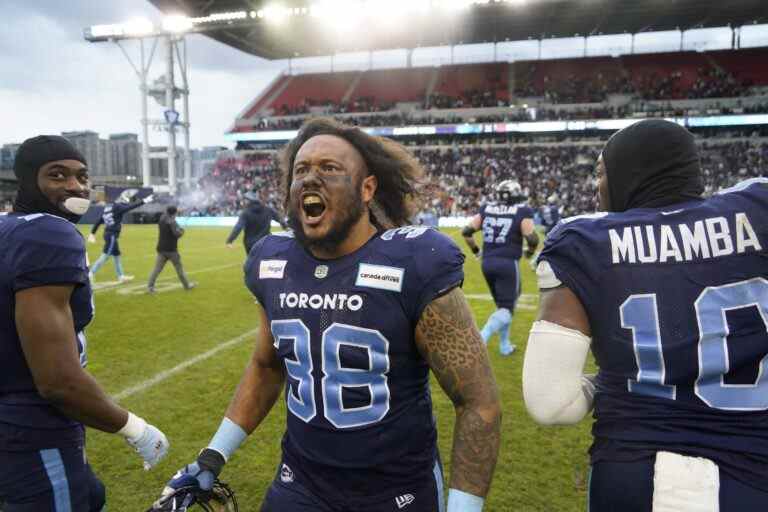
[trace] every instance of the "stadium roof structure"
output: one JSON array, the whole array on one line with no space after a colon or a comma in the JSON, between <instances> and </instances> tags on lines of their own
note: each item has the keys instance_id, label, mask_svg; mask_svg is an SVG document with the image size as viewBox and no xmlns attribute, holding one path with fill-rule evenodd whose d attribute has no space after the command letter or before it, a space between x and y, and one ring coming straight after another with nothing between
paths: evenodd
<instances>
[{"instance_id":1,"label":"stadium roof structure","mask_svg":"<svg viewBox=\"0 0 768 512\"><path fill-rule=\"evenodd\" d=\"M474 0L419 0L427 7L422 15L408 16L405 30L401 22L399 30L365 30L365 37L340 38L339 31L324 20L307 14L311 9L324 3L310 0L166 0L149 0L165 14L179 14L191 17L202 17L218 13L240 11L252 13L248 20L205 32L212 38L248 53L268 59L311 57L343 52L438 46L605 34L637 33L652 30L667 30L768 23L768 0ZM466 10L444 19L428 12L450 4L469 6ZM297 13L278 25L262 14L271 10L280 9ZM353 5L361 0L330 0L343 7ZM393 0L390 5L395 10L398 2Z\"/></svg>"}]
</instances>

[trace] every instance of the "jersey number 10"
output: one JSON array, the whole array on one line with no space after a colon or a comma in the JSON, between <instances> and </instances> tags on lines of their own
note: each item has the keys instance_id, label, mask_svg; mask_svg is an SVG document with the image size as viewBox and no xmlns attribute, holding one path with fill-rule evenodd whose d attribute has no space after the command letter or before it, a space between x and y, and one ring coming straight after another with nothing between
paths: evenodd
<instances>
[{"instance_id":1,"label":"jersey number 10","mask_svg":"<svg viewBox=\"0 0 768 512\"><path fill-rule=\"evenodd\" d=\"M729 328L726 316L726 311L756 306L762 319L768 338L768 282L763 277L726 285L705 288L694 303L699 330L698 357L699 374L694 386L694 392L708 406L722 410L755 411L768 409L768 354L761 359L757 380L752 384L725 384L724 377L729 371L728 340ZM676 399L676 385L665 384L665 368L659 322L656 294L637 294L629 297L620 308L621 327L632 330L635 355L638 368L637 379L630 379L628 383L630 392L670 399Z\"/></svg>"},{"instance_id":2,"label":"jersey number 10","mask_svg":"<svg viewBox=\"0 0 768 512\"><path fill-rule=\"evenodd\" d=\"M322 333L322 374L321 385L325 418L337 428L360 427L380 421L389 411L390 393L386 374L389 370L389 341L378 331L335 322ZM294 360L285 358L286 371L290 377L299 383L294 388L287 391L287 405L292 414L309 423L317 414L314 389L313 366L311 354L310 331L300 319L271 321L271 326L275 347L279 348L281 344L293 342ZM344 345L366 350L368 354L369 366L367 370L342 367L339 348ZM344 387L351 388L367 387L371 398L370 405L345 409L341 393Z\"/></svg>"}]
</instances>

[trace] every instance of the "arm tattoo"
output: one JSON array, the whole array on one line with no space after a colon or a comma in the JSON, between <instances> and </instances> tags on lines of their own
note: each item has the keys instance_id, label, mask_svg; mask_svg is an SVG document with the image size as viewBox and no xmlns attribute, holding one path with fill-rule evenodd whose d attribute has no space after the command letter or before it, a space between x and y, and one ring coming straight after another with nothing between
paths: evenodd
<instances>
[{"instance_id":1,"label":"arm tattoo","mask_svg":"<svg viewBox=\"0 0 768 512\"><path fill-rule=\"evenodd\" d=\"M445 295L436 299L424 310L416 331L417 345L446 393L455 405L457 414L452 455L451 487L482 497L487 494L491 482L500 444L501 415L497 388L490 366L487 354L468 305L460 289L456 288Z\"/></svg>"}]
</instances>

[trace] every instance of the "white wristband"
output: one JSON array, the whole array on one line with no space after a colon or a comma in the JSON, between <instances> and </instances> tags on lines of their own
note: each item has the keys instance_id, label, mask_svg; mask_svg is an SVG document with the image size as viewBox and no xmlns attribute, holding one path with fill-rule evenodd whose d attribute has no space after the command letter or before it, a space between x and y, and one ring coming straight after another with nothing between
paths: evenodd
<instances>
[{"instance_id":1,"label":"white wristband","mask_svg":"<svg viewBox=\"0 0 768 512\"><path fill-rule=\"evenodd\" d=\"M474 495L455 489L449 489L447 512L481 512L484 504L484 499Z\"/></svg>"},{"instance_id":2,"label":"white wristband","mask_svg":"<svg viewBox=\"0 0 768 512\"><path fill-rule=\"evenodd\" d=\"M146 421L130 412L128 414L128 419L126 423L117 433L130 440L135 440L142 436L147 426Z\"/></svg>"}]
</instances>

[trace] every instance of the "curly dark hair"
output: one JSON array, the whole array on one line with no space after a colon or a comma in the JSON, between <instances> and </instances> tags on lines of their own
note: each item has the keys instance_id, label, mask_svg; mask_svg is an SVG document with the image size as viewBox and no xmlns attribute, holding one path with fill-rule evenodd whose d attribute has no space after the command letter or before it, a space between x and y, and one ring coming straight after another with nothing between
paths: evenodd
<instances>
[{"instance_id":1,"label":"curly dark hair","mask_svg":"<svg viewBox=\"0 0 768 512\"><path fill-rule=\"evenodd\" d=\"M420 193L418 189L424 172L422 166L414 156L400 144L390 139L370 135L356 127L344 125L330 118L319 117L308 120L302 126L297 135L281 152L280 163L282 178L283 199L285 211L289 210L289 197L292 180L292 171L298 151L310 138L321 135L333 135L344 139L357 149L362 157L370 175L376 176L378 185L370 207L373 222L383 228L388 228L408 225L415 214Z\"/></svg>"}]
</instances>

